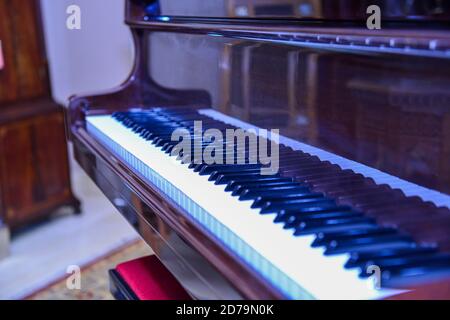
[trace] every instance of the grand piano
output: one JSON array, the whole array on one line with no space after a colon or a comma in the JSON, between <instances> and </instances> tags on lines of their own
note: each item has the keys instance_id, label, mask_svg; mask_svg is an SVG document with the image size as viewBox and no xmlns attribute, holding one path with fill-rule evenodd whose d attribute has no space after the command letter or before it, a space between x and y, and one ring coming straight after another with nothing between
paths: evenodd
<instances>
[{"instance_id":1,"label":"grand piano","mask_svg":"<svg viewBox=\"0 0 450 320\"><path fill-rule=\"evenodd\" d=\"M159 259L194 299L380 299L391 298L424 285L439 283L450 276L450 7L448 1L273 0L127 0L124 19L133 36L135 52L134 65L129 77L121 86L108 92L71 97L68 123L77 161L127 220L151 247ZM254 133L279 128L279 135L263 136L271 152L279 151L279 170L270 175L262 174L263 163L211 164L182 152L174 153L178 142L171 139L173 130L181 129L194 134L193 145L206 130L215 128L221 132L230 128ZM380 29L367 27L369 5L378 5L381 14ZM195 121L204 123L199 135L195 133ZM250 146L239 151L249 161ZM200 141L201 152L207 148L205 141Z\"/></svg>"}]
</instances>

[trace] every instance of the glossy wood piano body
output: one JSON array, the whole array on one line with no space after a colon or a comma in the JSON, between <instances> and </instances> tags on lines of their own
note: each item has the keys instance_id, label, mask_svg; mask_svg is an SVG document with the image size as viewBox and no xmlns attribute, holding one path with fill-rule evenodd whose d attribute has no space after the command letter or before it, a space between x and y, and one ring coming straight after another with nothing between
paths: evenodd
<instances>
[{"instance_id":1,"label":"glossy wood piano body","mask_svg":"<svg viewBox=\"0 0 450 320\"><path fill-rule=\"evenodd\" d=\"M277 1L217 1L221 5L201 6L189 0L185 5L175 5L173 1L148 1L132 0L126 2L126 21L133 35L135 47L135 63L128 80L111 92L89 96L71 98L68 122L77 160L115 206L153 249L159 258L193 296L200 299L267 299L284 298L283 294L259 276L247 265L192 219L177 205L88 133L85 121L86 116L140 108L189 106L195 109L212 108L234 118L265 128L279 128L283 135L440 193L444 197L450 193L450 37L448 19L450 11L446 4L430 1L428 6L407 6L401 1L380 1L384 20L382 30L368 30L365 26L365 1L299 1L284 1L287 7L270 16L270 6ZM305 18L301 10L306 10L310 18ZM302 298L313 298L307 291Z\"/></svg>"}]
</instances>

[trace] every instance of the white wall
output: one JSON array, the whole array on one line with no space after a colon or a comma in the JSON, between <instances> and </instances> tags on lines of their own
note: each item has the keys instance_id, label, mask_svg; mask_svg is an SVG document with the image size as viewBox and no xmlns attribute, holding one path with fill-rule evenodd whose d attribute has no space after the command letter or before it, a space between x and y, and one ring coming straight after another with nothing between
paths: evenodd
<instances>
[{"instance_id":1,"label":"white wall","mask_svg":"<svg viewBox=\"0 0 450 320\"><path fill-rule=\"evenodd\" d=\"M124 0L41 0L45 36L46 40L47 54L50 66L50 75L54 99L60 103L66 105L68 97L74 94L96 92L115 87L125 80L131 70L133 58L133 49L131 35L128 29L124 24ZM66 8L73 3L81 7L81 30L67 30L66 25Z\"/></svg>"}]
</instances>

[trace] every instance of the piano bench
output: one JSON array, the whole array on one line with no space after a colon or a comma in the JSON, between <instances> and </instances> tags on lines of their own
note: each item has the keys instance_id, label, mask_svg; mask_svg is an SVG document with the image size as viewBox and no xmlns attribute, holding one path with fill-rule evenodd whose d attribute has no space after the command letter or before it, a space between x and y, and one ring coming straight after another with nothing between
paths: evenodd
<instances>
[{"instance_id":1,"label":"piano bench","mask_svg":"<svg viewBox=\"0 0 450 320\"><path fill-rule=\"evenodd\" d=\"M155 255L151 255L122 263L117 266L116 269L109 271L110 283L110 290L115 299L120 300L191 300L190 296L166 268L162 264Z\"/></svg>"}]
</instances>

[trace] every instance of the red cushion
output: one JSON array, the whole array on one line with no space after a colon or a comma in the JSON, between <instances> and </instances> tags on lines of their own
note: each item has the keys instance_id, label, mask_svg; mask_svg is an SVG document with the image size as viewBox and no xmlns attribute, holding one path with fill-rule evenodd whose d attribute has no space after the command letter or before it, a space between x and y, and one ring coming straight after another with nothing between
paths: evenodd
<instances>
[{"instance_id":1,"label":"red cushion","mask_svg":"<svg viewBox=\"0 0 450 320\"><path fill-rule=\"evenodd\" d=\"M190 298L188 294L167 269L163 265L156 256L152 255L119 264L116 268L116 270L140 300L189 300Z\"/></svg>"}]
</instances>

